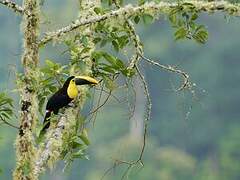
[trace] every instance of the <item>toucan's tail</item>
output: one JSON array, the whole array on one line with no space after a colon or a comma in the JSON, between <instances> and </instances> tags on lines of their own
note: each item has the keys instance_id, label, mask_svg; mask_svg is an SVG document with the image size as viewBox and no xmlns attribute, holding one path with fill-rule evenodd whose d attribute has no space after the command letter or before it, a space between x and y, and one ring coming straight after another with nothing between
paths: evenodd
<instances>
[{"instance_id":1,"label":"toucan's tail","mask_svg":"<svg viewBox=\"0 0 240 180\"><path fill-rule=\"evenodd\" d=\"M46 132L46 131L49 127L50 126L50 122L49 118L51 115L51 111L46 111L46 112L43 123L43 127L40 132L39 135L40 140Z\"/></svg>"}]
</instances>

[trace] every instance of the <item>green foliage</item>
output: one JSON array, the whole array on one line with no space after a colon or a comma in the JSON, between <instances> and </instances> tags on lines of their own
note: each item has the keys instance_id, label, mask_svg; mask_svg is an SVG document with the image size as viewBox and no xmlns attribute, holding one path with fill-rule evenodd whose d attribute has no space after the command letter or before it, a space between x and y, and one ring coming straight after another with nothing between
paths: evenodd
<instances>
[{"instance_id":1,"label":"green foliage","mask_svg":"<svg viewBox=\"0 0 240 180\"><path fill-rule=\"evenodd\" d=\"M12 118L11 117L13 116L13 102L12 98L11 98L5 93L1 92L0 95L0 121L4 121L3 122L8 120Z\"/></svg>"},{"instance_id":2,"label":"green foliage","mask_svg":"<svg viewBox=\"0 0 240 180\"><path fill-rule=\"evenodd\" d=\"M30 163L29 162L25 162L22 169L25 176L26 174L26 176L29 175L30 171L31 173L30 167Z\"/></svg>"},{"instance_id":3,"label":"green foliage","mask_svg":"<svg viewBox=\"0 0 240 180\"><path fill-rule=\"evenodd\" d=\"M154 16L150 14L144 13L143 14L139 14L133 17L132 18L135 23L136 24L140 24L138 23L142 22L146 25L148 25L154 22Z\"/></svg>"},{"instance_id":4,"label":"green foliage","mask_svg":"<svg viewBox=\"0 0 240 180\"><path fill-rule=\"evenodd\" d=\"M202 44L206 42L208 38L208 33L204 25L197 25L196 21L199 15L197 14L199 13L191 3L183 3L178 6L170 11L169 16L169 20L171 23L173 28L177 29L176 30L174 34L176 40L184 39L185 38L192 39L192 38L197 42Z\"/></svg>"},{"instance_id":5,"label":"green foliage","mask_svg":"<svg viewBox=\"0 0 240 180\"><path fill-rule=\"evenodd\" d=\"M148 14L144 14L142 15L142 19L145 25L146 24L151 24L153 21L154 20L152 15Z\"/></svg>"},{"instance_id":6,"label":"green foliage","mask_svg":"<svg viewBox=\"0 0 240 180\"><path fill-rule=\"evenodd\" d=\"M110 43L116 52L117 52L127 46L130 40L129 39L129 34L126 28L120 24L116 23L115 22L113 26L111 23L103 22L101 22L97 24L95 28L95 36L94 40L95 44L99 44L100 48L104 47L107 43Z\"/></svg>"},{"instance_id":7,"label":"green foliage","mask_svg":"<svg viewBox=\"0 0 240 180\"><path fill-rule=\"evenodd\" d=\"M119 58L108 53L103 51L95 51L92 56L95 62L94 65L94 75L95 75L102 78L107 89L111 90L115 89L117 85L113 82L115 77L115 76L120 74L124 76L126 78L131 78L135 73L135 71L127 68L127 65L120 59Z\"/></svg>"},{"instance_id":8,"label":"green foliage","mask_svg":"<svg viewBox=\"0 0 240 180\"><path fill-rule=\"evenodd\" d=\"M83 129L79 132L85 119L82 116L79 120L78 118L75 128L74 126L75 130L71 132L66 132L63 139L64 143L63 145L63 149L61 153L61 157L65 162L68 167L71 163L72 163L74 159L89 159L87 153L87 149L90 144L90 140L89 140L87 131L85 128Z\"/></svg>"},{"instance_id":9,"label":"green foliage","mask_svg":"<svg viewBox=\"0 0 240 180\"><path fill-rule=\"evenodd\" d=\"M46 100L49 96L50 95L57 91L62 85L64 81L67 76L67 70L66 68L67 66L57 63L52 60L47 59L45 62L45 66L44 66L40 69L40 73L39 82L37 86L37 87L39 90L38 92L37 90L37 95L39 102L39 111L42 115L43 113L43 107Z\"/></svg>"}]
</instances>

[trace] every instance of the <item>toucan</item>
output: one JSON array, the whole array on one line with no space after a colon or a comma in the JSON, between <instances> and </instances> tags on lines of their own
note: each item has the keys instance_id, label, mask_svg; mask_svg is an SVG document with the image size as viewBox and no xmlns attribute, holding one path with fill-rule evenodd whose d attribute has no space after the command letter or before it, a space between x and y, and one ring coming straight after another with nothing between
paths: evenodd
<instances>
[{"instance_id":1,"label":"toucan","mask_svg":"<svg viewBox=\"0 0 240 180\"><path fill-rule=\"evenodd\" d=\"M72 100L78 96L78 90L77 85L85 85L89 84L90 85L94 85L98 84L98 81L95 79L91 77L87 76L70 76L65 82L61 88L49 98L49 99L46 106L46 111L44 119L43 126L42 130L40 132L40 136L42 136L50 126L50 117L52 113L57 114L58 114L59 110L64 107L67 107Z\"/></svg>"}]
</instances>

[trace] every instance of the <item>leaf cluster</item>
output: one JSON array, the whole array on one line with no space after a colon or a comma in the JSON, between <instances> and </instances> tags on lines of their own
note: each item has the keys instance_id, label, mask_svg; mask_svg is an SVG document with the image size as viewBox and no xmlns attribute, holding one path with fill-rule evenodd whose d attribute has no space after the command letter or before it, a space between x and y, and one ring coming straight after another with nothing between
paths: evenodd
<instances>
[{"instance_id":1,"label":"leaf cluster","mask_svg":"<svg viewBox=\"0 0 240 180\"><path fill-rule=\"evenodd\" d=\"M186 39L184 38L193 39L197 42L202 44L206 42L208 38L208 33L204 25L200 25L195 21L197 20L199 16L199 12L198 11L193 4L189 3L183 3L178 6L170 11L169 16L169 21L171 22L172 26L172 27L176 29L174 34L175 38L175 40Z\"/></svg>"},{"instance_id":2,"label":"leaf cluster","mask_svg":"<svg viewBox=\"0 0 240 180\"><path fill-rule=\"evenodd\" d=\"M68 132L65 133L63 137L63 149L61 153L61 158L65 161L66 165L70 165L73 161L75 159L88 159L87 149L90 144L90 140L89 140L87 131L85 128L81 128L83 123L85 119L84 117L80 117L76 122L76 124L74 127L72 131Z\"/></svg>"},{"instance_id":3,"label":"leaf cluster","mask_svg":"<svg viewBox=\"0 0 240 180\"><path fill-rule=\"evenodd\" d=\"M13 115L13 99L9 97L6 93L2 92L0 94L0 120L4 122L5 122L10 119L11 119L11 118Z\"/></svg>"}]
</instances>

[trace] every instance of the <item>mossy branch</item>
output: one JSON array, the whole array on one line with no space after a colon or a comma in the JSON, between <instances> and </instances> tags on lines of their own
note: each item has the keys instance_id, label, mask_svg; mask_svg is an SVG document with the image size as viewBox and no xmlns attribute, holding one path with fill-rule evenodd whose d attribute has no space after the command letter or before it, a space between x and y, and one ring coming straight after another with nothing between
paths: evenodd
<instances>
[{"instance_id":1,"label":"mossy branch","mask_svg":"<svg viewBox=\"0 0 240 180\"><path fill-rule=\"evenodd\" d=\"M85 102L88 89L83 86L80 91L81 93L78 99L74 102L75 108L68 108L64 114L66 114L59 118L56 128L52 129L48 134L45 142L43 148L39 149L35 163L33 173L37 178L41 172L46 168L49 163L56 163L56 161L60 159L60 155L63 149L63 144L69 142L64 142L64 137L66 132L70 133L75 125L79 114ZM81 30L81 35L88 37L88 45L89 51L85 52L86 53L81 53L82 49L80 42L76 41L78 49L74 52L70 52L71 54L71 58L77 61L81 61L85 63L85 67L83 71L80 72L78 66L72 65L72 70L69 74L80 74L78 73L89 75L91 74L92 62L91 56L95 48L95 44L93 43L92 28L91 26L88 27ZM100 4L100 0L82 0L80 5L81 13L79 19L86 19L90 16L95 14L93 8ZM78 52L76 55L76 51Z\"/></svg>"},{"instance_id":2,"label":"mossy branch","mask_svg":"<svg viewBox=\"0 0 240 180\"><path fill-rule=\"evenodd\" d=\"M24 11L22 7L19 5L18 5L15 3L11 1L7 0L0 0L0 4L2 4L6 6L8 8L12 10L17 13L22 14L23 14L23 10Z\"/></svg>"},{"instance_id":3,"label":"mossy branch","mask_svg":"<svg viewBox=\"0 0 240 180\"><path fill-rule=\"evenodd\" d=\"M174 2L165 2L161 1L160 3L150 2L140 6L127 5L116 10L113 10L105 14L101 15L95 15L90 17L86 19L77 19L70 24L64 27L52 32L46 32L44 37L40 40L39 44L40 46L45 44L54 39L56 39L65 35L82 26L83 26L96 23L102 21L113 18L121 18L123 17L128 18L132 16L136 15L142 12L146 13L155 14L162 14L160 13L166 14L173 9L177 7L182 4L187 3L192 5L197 11L201 12L205 12L212 13L216 11L224 12L231 15L238 16L240 15L240 5L238 4L233 4L226 1L215 1L211 2L201 1L191 1L185 0L178 3Z\"/></svg>"},{"instance_id":4,"label":"mossy branch","mask_svg":"<svg viewBox=\"0 0 240 180\"><path fill-rule=\"evenodd\" d=\"M20 124L19 134L16 139L16 168L13 174L13 179L16 180L24 180L22 179L32 180L36 179L32 172L33 168L33 164L35 157L35 150L32 131L36 123L37 115L37 106L36 89L34 88L34 84L37 81L36 76L37 68L39 60L39 49L37 45L38 34L39 24L39 11L38 0L23 0L23 8L26 9L23 14L23 23L22 21L24 38L23 42L24 44L24 49L22 57L22 63L24 71L23 77L20 81L21 81L21 87L19 87L21 99Z\"/></svg>"},{"instance_id":5,"label":"mossy branch","mask_svg":"<svg viewBox=\"0 0 240 180\"><path fill-rule=\"evenodd\" d=\"M52 131L48 133L49 135L44 144L43 147L38 150L36 161L34 162L34 166L33 173L35 177L38 177L41 172L43 171L47 164L49 159L53 159L54 158L55 160L59 158L61 152L61 148L63 144L62 138L64 130L66 130L66 127L69 127L69 120L67 116L63 115L64 116L60 116L59 121L56 128L51 130ZM78 109L69 109L68 112L70 112L70 111L75 114Z\"/></svg>"}]
</instances>

